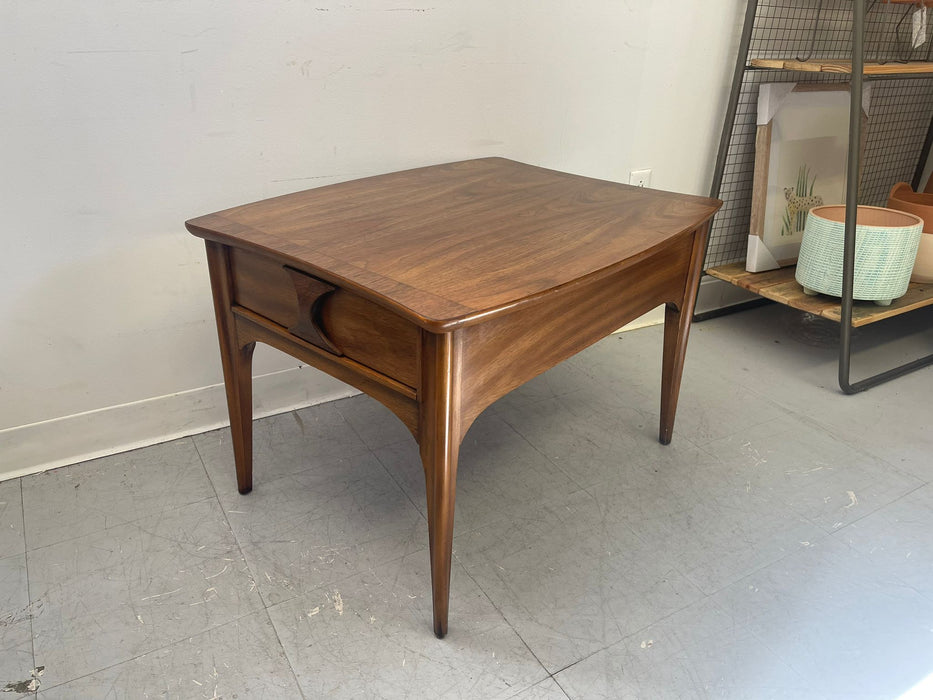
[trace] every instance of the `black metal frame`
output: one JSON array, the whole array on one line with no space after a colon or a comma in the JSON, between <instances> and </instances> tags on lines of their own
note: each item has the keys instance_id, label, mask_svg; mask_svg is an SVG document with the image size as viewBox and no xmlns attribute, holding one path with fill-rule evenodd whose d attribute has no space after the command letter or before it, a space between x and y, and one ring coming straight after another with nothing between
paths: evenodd
<instances>
[{"instance_id":1,"label":"black metal frame","mask_svg":"<svg viewBox=\"0 0 933 700\"><path fill-rule=\"evenodd\" d=\"M921 368L933 364L933 354L912 361L855 382L851 382L852 324L855 254L855 241L861 152L860 147L862 126L861 111L864 77L864 39L866 12L866 0L854 0L852 32L852 70L850 82L850 108L846 211L845 222L838 372L839 387L846 394L855 394ZM711 197L719 197L737 110L743 77L747 67L749 49L758 6L758 0L748 0L740 43L710 193ZM923 171L933 145L933 118L931 120L912 181L913 190L918 190ZM897 78L907 78L908 74L897 74Z\"/></svg>"},{"instance_id":2,"label":"black metal frame","mask_svg":"<svg viewBox=\"0 0 933 700\"><path fill-rule=\"evenodd\" d=\"M841 300L840 341L838 372L838 384L845 394L855 394L933 363L933 353L915 360L855 382L851 382L851 361L853 294L854 282L856 221L857 215L857 198L849 194L846 203L842 296ZM863 87L865 4L863 0L856 0L853 4L852 77L850 85L850 97L849 147L847 177L847 193L858 192L860 162L861 122L861 108ZM929 152L933 130L932 120L912 183L913 190L917 190Z\"/></svg>"}]
</instances>

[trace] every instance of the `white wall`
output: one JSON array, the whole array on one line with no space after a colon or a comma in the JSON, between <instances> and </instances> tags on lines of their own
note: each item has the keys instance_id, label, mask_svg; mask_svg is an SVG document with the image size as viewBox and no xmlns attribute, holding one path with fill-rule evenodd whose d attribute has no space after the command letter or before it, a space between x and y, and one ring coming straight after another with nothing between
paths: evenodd
<instances>
[{"instance_id":1,"label":"white wall","mask_svg":"<svg viewBox=\"0 0 933 700\"><path fill-rule=\"evenodd\" d=\"M84 0L80 3L4 0L0 5L0 134L3 164L0 212L0 478L206 429L225 421L220 369L203 249L182 227L186 218L268 196L381 172L492 154L608 179L625 180L630 169L651 167L654 187L706 193L739 31L742 1L649 3L632 0L476 0L445 3L311 0ZM265 347L255 362L257 415L348 394L348 388Z\"/></svg>"}]
</instances>

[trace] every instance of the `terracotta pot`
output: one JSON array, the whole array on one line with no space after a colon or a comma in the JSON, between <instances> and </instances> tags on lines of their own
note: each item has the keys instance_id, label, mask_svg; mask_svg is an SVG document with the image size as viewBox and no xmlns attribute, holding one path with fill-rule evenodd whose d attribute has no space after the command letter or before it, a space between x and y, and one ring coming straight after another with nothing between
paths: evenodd
<instances>
[{"instance_id":1,"label":"terracotta pot","mask_svg":"<svg viewBox=\"0 0 933 700\"><path fill-rule=\"evenodd\" d=\"M917 255L910 280L919 283L933 283L933 193L917 193L913 192L909 183L900 182L893 187L889 196L888 208L899 210L917 215L924 221L923 232L918 248Z\"/></svg>"}]
</instances>

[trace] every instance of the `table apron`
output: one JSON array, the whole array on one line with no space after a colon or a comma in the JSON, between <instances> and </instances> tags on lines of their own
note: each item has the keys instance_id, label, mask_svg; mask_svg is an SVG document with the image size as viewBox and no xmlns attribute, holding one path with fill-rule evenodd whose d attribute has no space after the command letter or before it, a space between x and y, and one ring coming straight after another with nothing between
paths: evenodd
<instances>
[{"instance_id":1,"label":"table apron","mask_svg":"<svg viewBox=\"0 0 933 700\"><path fill-rule=\"evenodd\" d=\"M691 262L693 235L688 234L653 255L613 274L594 281L581 283L542 298L539 303L526 305L512 313L462 329L460 368L464 381L461 393L461 435L482 410L500 397L661 304L681 305L684 299Z\"/></svg>"}]
</instances>

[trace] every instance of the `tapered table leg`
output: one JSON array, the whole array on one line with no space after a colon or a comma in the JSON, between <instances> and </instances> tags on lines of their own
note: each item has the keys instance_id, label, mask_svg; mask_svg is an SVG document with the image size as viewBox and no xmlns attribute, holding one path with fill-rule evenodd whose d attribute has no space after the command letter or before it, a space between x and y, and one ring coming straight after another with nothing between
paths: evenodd
<instances>
[{"instance_id":1,"label":"tapered table leg","mask_svg":"<svg viewBox=\"0 0 933 700\"><path fill-rule=\"evenodd\" d=\"M660 424L659 439L661 444L669 444L671 440L681 381L689 324L683 324L691 316L671 304L666 304L665 312Z\"/></svg>"},{"instance_id":2,"label":"tapered table leg","mask_svg":"<svg viewBox=\"0 0 933 700\"><path fill-rule=\"evenodd\" d=\"M447 630L457 465L460 441L459 414L459 376L455 337L451 334L439 335L424 333L422 345L422 386L420 399L419 435L420 451L425 474L432 588L434 631L437 638L444 638Z\"/></svg>"},{"instance_id":3,"label":"tapered table leg","mask_svg":"<svg viewBox=\"0 0 933 700\"><path fill-rule=\"evenodd\" d=\"M671 442L686 350L690 327L694 311L702 264L709 228L708 223L694 233L694 242L692 250L690 268L687 276L683 298L679 304L666 303L664 327L659 442L666 445Z\"/></svg>"},{"instance_id":4,"label":"tapered table leg","mask_svg":"<svg viewBox=\"0 0 933 700\"><path fill-rule=\"evenodd\" d=\"M221 357L234 452L238 489L243 495L252 489L252 387L251 370L254 342L241 343L237 336L235 319L231 311L232 303L231 279L227 251L222 245L206 240L207 257L220 345Z\"/></svg>"},{"instance_id":5,"label":"tapered table leg","mask_svg":"<svg viewBox=\"0 0 933 700\"><path fill-rule=\"evenodd\" d=\"M225 383L237 478L238 491L242 494L250 493L252 486L252 405L251 362L255 343L250 343L240 348L228 350L231 355L230 361L224 362Z\"/></svg>"}]
</instances>

